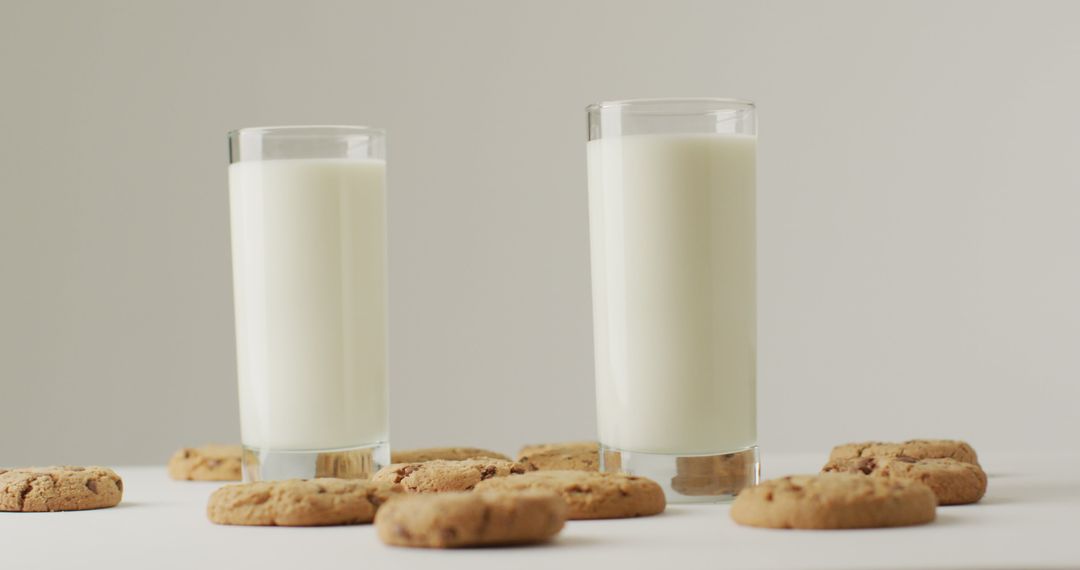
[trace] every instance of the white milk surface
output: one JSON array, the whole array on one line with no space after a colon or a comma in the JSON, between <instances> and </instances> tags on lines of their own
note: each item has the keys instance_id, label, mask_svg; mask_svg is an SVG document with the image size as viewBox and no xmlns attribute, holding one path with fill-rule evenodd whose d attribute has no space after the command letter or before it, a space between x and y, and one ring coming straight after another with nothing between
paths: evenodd
<instances>
[{"instance_id":1,"label":"white milk surface","mask_svg":"<svg viewBox=\"0 0 1080 570\"><path fill-rule=\"evenodd\" d=\"M246 446L282 450L318 450L357 447L388 440L388 403L387 374L385 161L327 158L239 162L229 166L229 177L242 441Z\"/></svg>"},{"instance_id":2,"label":"white milk surface","mask_svg":"<svg viewBox=\"0 0 1080 570\"><path fill-rule=\"evenodd\" d=\"M589 141L587 148L594 315L595 367L600 441L607 446L644 453L701 454L736 451L756 444L755 386L756 382L755 171L756 137L741 135L633 135Z\"/></svg>"}]
</instances>

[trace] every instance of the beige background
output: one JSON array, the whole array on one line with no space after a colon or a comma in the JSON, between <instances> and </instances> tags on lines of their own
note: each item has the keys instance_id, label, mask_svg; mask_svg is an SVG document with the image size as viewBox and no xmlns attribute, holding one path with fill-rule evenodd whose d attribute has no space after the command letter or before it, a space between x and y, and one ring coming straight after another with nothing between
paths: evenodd
<instances>
[{"instance_id":1,"label":"beige background","mask_svg":"<svg viewBox=\"0 0 1080 570\"><path fill-rule=\"evenodd\" d=\"M767 450L822 450L841 439L938 435L966 437L985 450L1075 445L1080 357L1080 3L1018 2L292 2L0 2L0 464L161 462L177 445L238 438L224 132L240 126L300 123L360 123L386 127L390 134L392 440L398 447L461 442L511 451L524 441L594 437L583 106L595 100L678 95L740 96L758 100L761 116L759 211L760 293L760 441Z\"/></svg>"}]
</instances>

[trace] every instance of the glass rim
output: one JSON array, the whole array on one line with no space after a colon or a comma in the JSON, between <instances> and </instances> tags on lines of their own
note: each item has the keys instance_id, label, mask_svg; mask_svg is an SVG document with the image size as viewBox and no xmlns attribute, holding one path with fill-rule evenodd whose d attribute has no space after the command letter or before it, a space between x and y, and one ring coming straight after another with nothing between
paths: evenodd
<instances>
[{"instance_id":1,"label":"glass rim","mask_svg":"<svg viewBox=\"0 0 1080 570\"><path fill-rule=\"evenodd\" d=\"M317 125L289 125L245 127L228 131L227 135L229 139L244 135L257 133L261 134L284 134L288 135L290 131L308 130L321 131L314 133L303 133L303 136L322 135L360 135L364 134L386 136L386 130L382 128L360 125L335 125L319 124ZM302 134L294 133L294 136Z\"/></svg>"},{"instance_id":2,"label":"glass rim","mask_svg":"<svg viewBox=\"0 0 1080 570\"><path fill-rule=\"evenodd\" d=\"M756 105L752 100L740 98L693 97L673 97L669 98L644 98L603 101L586 106L585 111L590 112L620 107L659 105L669 104L673 105L684 104L714 104L731 108L755 109Z\"/></svg>"}]
</instances>

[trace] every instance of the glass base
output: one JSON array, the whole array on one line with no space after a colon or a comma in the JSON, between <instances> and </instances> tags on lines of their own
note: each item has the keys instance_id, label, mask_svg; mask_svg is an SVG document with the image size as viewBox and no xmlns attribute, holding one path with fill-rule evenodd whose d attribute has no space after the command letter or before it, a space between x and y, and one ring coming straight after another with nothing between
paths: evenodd
<instances>
[{"instance_id":1,"label":"glass base","mask_svg":"<svg viewBox=\"0 0 1080 570\"><path fill-rule=\"evenodd\" d=\"M646 453L627 451L601 445L600 452L600 471L620 472L647 477L659 483L664 490L668 503L715 503L731 501L743 489L757 484L760 479L760 464L757 446L725 454L689 455Z\"/></svg>"},{"instance_id":2,"label":"glass base","mask_svg":"<svg viewBox=\"0 0 1080 570\"><path fill-rule=\"evenodd\" d=\"M321 450L277 450L244 446L242 463L244 481L253 481L295 479L308 479L320 477L332 477L348 479L367 479L390 462L390 450L388 442L381 442L376 444L354 448Z\"/></svg>"}]
</instances>

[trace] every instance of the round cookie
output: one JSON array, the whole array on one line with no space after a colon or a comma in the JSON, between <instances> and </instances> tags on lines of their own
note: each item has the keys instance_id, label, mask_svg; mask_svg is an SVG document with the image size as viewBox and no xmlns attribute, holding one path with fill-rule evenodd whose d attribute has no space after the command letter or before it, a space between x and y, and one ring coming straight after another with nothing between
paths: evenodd
<instances>
[{"instance_id":1,"label":"round cookie","mask_svg":"<svg viewBox=\"0 0 1080 570\"><path fill-rule=\"evenodd\" d=\"M782 529L843 529L906 526L928 523L934 520L937 501L931 488L916 481L889 479L846 473L827 473L815 476L791 476L767 481L742 491L733 503L730 513L733 520L741 525Z\"/></svg>"},{"instance_id":2,"label":"round cookie","mask_svg":"<svg viewBox=\"0 0 1080 570\"><path fill-rule=\"evenodd\" d=\"M576 450L594 450L599 451L599 443L595 441L576 441L572 442L549 443L537 444L528 444L521 447L518 454L519 458L522 456L534 454L544 451L555 449Z\"/></svg>"},{"instance_id":3,"label":"round cookie","mask_svg":"<svg viewBox=\"0 0 1080 570\"><path fill-rule=\"evenodd\" d=\"M384 543L396 546L443 548L508 544L521 544L545 541L557 534L565 524L567 507L563 500L552 492L528 491L519 493L498 493L456 492L395 497L380 509L375 520L377 534Z\"/></svg>"},{"instance_id":4,"label":"round cookie","mask_svg":"<svg viewBox=\"0 0 1080 570\"><path fill-rule=\"evenodd\" d=\"M0 511L27 512L67 511L105 508L115 506L121 501L123 490L122 480L113 470L104 467L55 466L42 468L0 469Z\"/></svg>"},{"instance_id":5,"label":"round cookie","mask_svg":"<svg viewBox=\"0 0 1080 570\"><path fill-rule=\"evenodd\" d=\"M979 465L975 451L968 443L957 440L934 440L918 439L899 443L877 442L866 442L845 444L834 447L830 455L829 460L851 459L862 457L890 457L905 456L917 459L951 458L962 462Z\"/></svg>"},{"instance_id":6,"label":"round cookie","mask_svg":"<svg viewBox=\"0 0 1080 570\"><path fill-rule=\"evenodd\" d=\"M195 448L183 448L174 453L168 463L167 470L170 477L175 480L212 481L241 481L242 446L238 445L209 444Z\"/></svg>"},{"instance_id":7,"label":"round cookie","mask_svg":"<svg viewBox=\"0 0 1080 570\"><path fill-rule=\"evenodd\" d=\"M371 453L360 451L334 451L330 452L321 452L316 455L316 466L314 478L370 479L376 470L375 458Z\"/></svg>"},{"instance_id":8,"label":"round cookie","mask_svg":"<svg viewBox=\"0 0 1080 570\"><path fill-rule=\"evenodd\" d=\"M568 508L568 518L573 520L590 519L623 518L654 515L664 511L666 503L663 491L657 483L647 478L618 473L609 473L578 471L535 471L519 476L486 480L475 487L477 492L495 491L516 492L531 490L544 490L558 493L566 501Z\"/></svg>"},{"instance_id":9,"label":"round cookie","mask_svg":"<svg viewBox=\"0 0 1080 570\"><path fill-rule=\"evenodd\" d=\"M987 476L979 466L949 458L927 459L916 459L904 456L897 457L868 457L834 460L824 466L823 472L859 473L875 477L904 480L912 480L922 482L933 490L940 505L953 505L974 503L982 498L987 488Z\"/></svg>"},{"instance_id":10,"label":"round cookie","mask_svg":"<svg viewBox=\"0 0 1080 570\"><path fill-rule=\"evenodd\" d=\"M508 461L511 459L503 454L493 451L480 448L468 447L438 447L396 451L391 452L391 463L417 463L438 460L447 460L451 461L458 460L488 458Z\"/></svg>"},{"instance_id":11,"label":"round cookie","mask_svg":"<svg viewBox=\"0 0 1080 570\"><path fill-rule=\"evenodd\" d=\"M671 480L671 486L674 491L687 496L702 496L735 495L744 488L755 483L757 478L757 472L753 452L722 455L681 457L676 458L676 474Z\"/></svg>"},{"instance_id":12,"label":"round cookie","mask_svg":"<svg viewBox=\"0 0 1080 570\"><path fill-rule=\"evenodd\" d=\"M269 481L227 485L216 490L210 497L206 513L212 522L225 525L279 526L316 526L370 523L379 507L393 495L402 491L393 485L360 480L325 478L304 480Z\"/></svg>"},{"instance_id":13,"label":"round cookie","mask_svg":"<svg viewBox=\"0 0 1080 570\"><path fill-rule=\"evenodd\" d=\"M532 470L566 470L599 471L599 444L595 442L569 442L571 443L529 445L522 448L518 455L518 462L527 466Z\"/></svg>"},{"instance_id":14,"label":"round cookie","mask_svg":"<svg viewBox=\"0 0 1080 570\"><path fill-rule=\"evenodd\" d=\"M421 493L433 493L453 491L469 491L482 481L493 478L498 478L525 473L526 467L510 461L494 459L468 459L464 460L436 460L418 463L392 464L378 471L373 477L372 481L399 484L408 492Z\"/></svg>"}]
</instances>

